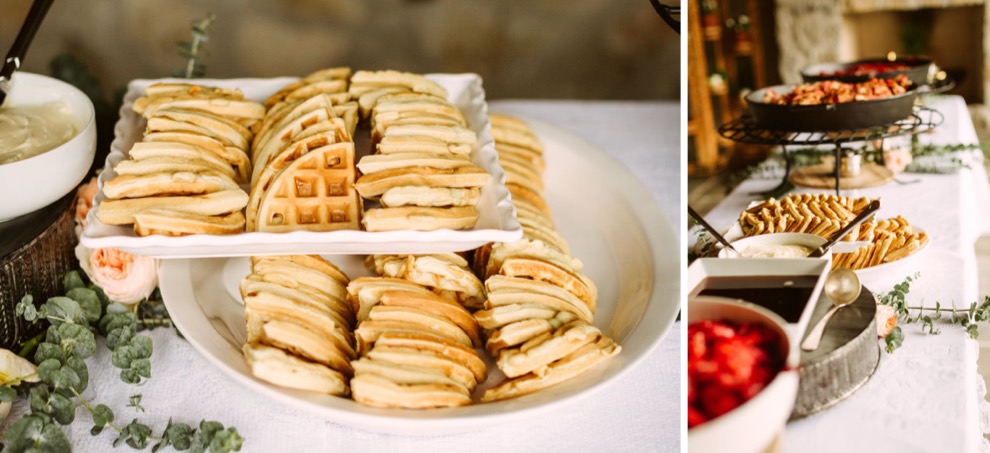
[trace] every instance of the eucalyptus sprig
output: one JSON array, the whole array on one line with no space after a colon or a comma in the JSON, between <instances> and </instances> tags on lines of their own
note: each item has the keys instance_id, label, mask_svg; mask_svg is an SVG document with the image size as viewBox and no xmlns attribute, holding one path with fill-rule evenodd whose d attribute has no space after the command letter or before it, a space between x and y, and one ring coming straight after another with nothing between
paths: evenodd
<instances>
[{"instance_id":1,"label":"eucalyptus sprig","mask_svg":"<svg viewBox=\"0 0 990 453\"><path fill-rule=\"evenodd\" d=\"M31 413L11 424L6 434L6 449L13 452L44 451L70 451L72 446L60 426L74 423L77 406L83 406L92 416L94 425L90 431L93 436L99 435L107 428L117 433L113 446L125 444L135 449L143 449L153 443L153 453L169 445L178 451L205 452L224 452L239 451L244 440L234 427L227 428L215 421L201 421L197 430L184 423L173 423L171 419L160 436L154 436L152 429L135 418L125 425L115 424L116 415L109 406L92 402L83 396L89 384L89 370L86 362L97 350L96 336L104 336L106 347L112 351L111 363L120 370L120 379L129 384L140 384L151 378L151 357L153 346L150 337L137 334L139 327L138 317L121 304L109 300L97 286L85 282L77 272L71 271L64 278L65 296L53 297L36 307L30 295L26 295L15 308L16 314L31 322L45 321L50 324L34 350L33 361L37 366L38 383L22 383L16 386L0 385L0 400L10 401L19 393L27 398ZM140 394L130 396L127 406L144 413Z\"/></svg>"},{"instance_id":2,"label":"eucalyptus sprig","mask_svg":"<svg viewBox=\"0 0 990 453\"><path fill-rule=\"evenodd\" d=\"M174 74L176 77L187 78L195 78L204 76L206 71L205 63L203 62L202 55L206 53L205 49L205 45L208 41L207 29L216 19L216 15L210 12L205 18L193 21L191 29L191 41L178 43L179 53L186 61L186 66Z\"/></svg>"},{"instance_id":3,"label":"eucalyptus sprig","mask_svg":"<svg viewBox=\"0 0 990 453\"><path fill-rule=\"evenodd\" d=\"M964 328L971 339L978 339L979 335L977 323L990 320L990 296L985 296L982 303L972 302L967 309L946 309L937 300L934 307L913 307L908 305L906 298L910 291L910 284L920 277L920 272L906 277L904 281L896 285L890 292L880 295L878 299L878 303L892 307L898 320L906 324L920 324L920 330L924 333L935 335L941 333L941 329L935 327L935 322L941 320L950 324L957 324ZM886 338L886 352L891 353L903 344L903 333L897 325ZM949 313L949 317L942 318L945 313Z\"/></svg>"}]
</instances>

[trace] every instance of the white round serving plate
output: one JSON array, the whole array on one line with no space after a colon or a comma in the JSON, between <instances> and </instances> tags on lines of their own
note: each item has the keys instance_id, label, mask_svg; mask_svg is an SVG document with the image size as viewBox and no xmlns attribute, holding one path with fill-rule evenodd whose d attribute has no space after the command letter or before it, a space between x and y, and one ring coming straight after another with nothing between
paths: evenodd
<instances>
[{"instance_id":1,"label":"white round serving plate","mask_svg":"<svg viewBox=\"0 0 990 453\"><path fill-rule=\"evenodd\" d=\"M679 310L680 253L676 234L651 194L624 166L582 139L546 123L526 119L545 145L547 168L545 175L546 197L559 230L568 241L573 255L585 262L584 272L598 285L599 295L595 324L624 348L618 356L577 378L533 394L509 400L449 409L416 410L384 409L364 406L347 399L278 387L253 378L246 366L240 349L245 333L243 309L236 286L249 269L247 258L212 258L162 261L159 272L161 293L174 323L195 349L234 381L283 404L323 416L338 423L371 431L411 435L432 435L473 430L561 410L595 394L607 398L607 388L640 363L667 334ZM369 274L362 266L363 256L331 256L351 278ZM505 379L489 362L489 380L479 387L479 392Z\"/></svg>"},{"instance_id":2,"label":"white round serving plate","mask_svg":"<svg viewBox=\"0 0 990 453\"><path fill-rule=\"evenodd\" d=\"M912 265L916 268L918 267L918 258L930 245L931 239L917 250L909 255L901 259L861 269L855 270L855 272L863 284L868 286L872 283L881 283L894 278L901 280L907 275L905 269L911 269ZM920 233L925 231L915 226L911 226L915 233Z\"/></svg>"}]
</instances>

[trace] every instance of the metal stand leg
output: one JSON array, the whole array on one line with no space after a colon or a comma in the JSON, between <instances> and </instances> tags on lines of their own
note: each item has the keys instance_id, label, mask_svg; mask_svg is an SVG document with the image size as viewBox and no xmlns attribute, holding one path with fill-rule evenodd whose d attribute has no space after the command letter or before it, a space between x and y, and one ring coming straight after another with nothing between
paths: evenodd
<instances>
[{"instance_id":1,"label":"metal stand leg","mask_svg":"<svg viewBox=\"0 0 990 453\"><path fill-rule=\"evenodd\" d=\"M835 172L834 174L835 178L835 192L838 197L840 194L840 179L841 159L842 149L840 144L836 144L835 153L835 162L834 164L835 168Z\"/></svg>"},{"instance_id":2,"label":"metal stand leg","mask_svg":"<svg viewBox=\"0 0 990 453\"><path fill-rule=\"evenodd\" d=\"M878 157L877 161L881 166L885 166L885 155L884 150L885 138L881 138L880 141L878 153Z\"/></svg>"}]
</instances>

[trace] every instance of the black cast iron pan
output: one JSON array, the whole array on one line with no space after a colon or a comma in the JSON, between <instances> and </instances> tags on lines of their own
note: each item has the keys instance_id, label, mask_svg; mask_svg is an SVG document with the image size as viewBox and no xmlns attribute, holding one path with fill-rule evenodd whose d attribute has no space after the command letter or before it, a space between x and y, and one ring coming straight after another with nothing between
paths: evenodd
<instances>
[{"instance_id":1,"label":"black cast iron pan","mask_svg":"<svg viewBox=\"0 0 990 453\"><path fill-rule=\"evenodd\" d=\"M907 56L892 61L907 64L908 69L879 72L865 75L833 75L837 72L841 72L860 64L880 64L893 62L885 58L876 58L866 59L845 63L826 63L811 65L801 70L802 79L806 82L814 82L826 80L836 80L849 83L858 83L874 78L890 79L902 74L906 75L913 85L918 86L931 84L931 75L932 59L922 56Z\"/></svg>"},{"instance_id":2,"label":"black cast iron pan","mask_svg":"<svg viewBox=\"0 0 990 453\"><path fill-rule=\"evenodd\" d=\"M913 85L907 92L889 97L871 100L832 104L806 105L788 105L770 104L763 102L766 91L771 88L782 94L792 91L793 85L779 85L756 90L745 97L755 125L764 129L800 132L810 132L866 129L890 124L911 116L918 93Z\"/></svg>"}]
</instances>

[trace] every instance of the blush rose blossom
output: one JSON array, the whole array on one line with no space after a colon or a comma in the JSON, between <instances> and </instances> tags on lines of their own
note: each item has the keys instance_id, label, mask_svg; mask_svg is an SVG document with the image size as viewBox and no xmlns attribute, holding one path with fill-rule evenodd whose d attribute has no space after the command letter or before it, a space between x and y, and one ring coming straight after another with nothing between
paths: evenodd
<instances>
[{"instance_id":1,"label":"blush rose blossom","mask_svg":"<svg viewBox=\"0 0 990 453\"><path fill-rule=\"evenodd\" d=\"M126 305L135 304L147 298L158 285L157 268L157 260L145 256L135 255L113 248L106 248L91 250L79 244L76 249L76 254L82 268L91 281L102 289L108 298Z\"/></svg>"}]
</instances>

